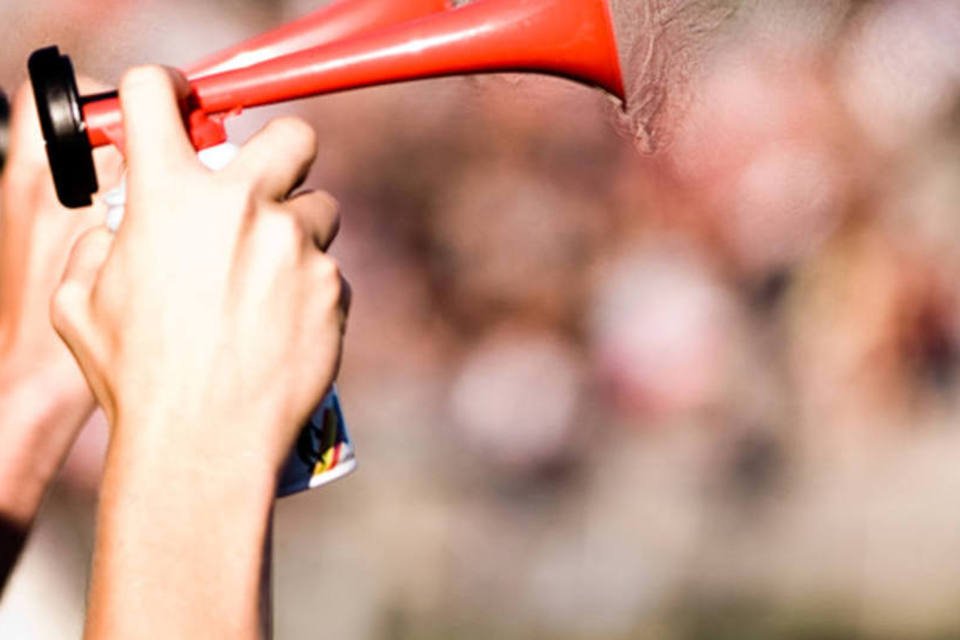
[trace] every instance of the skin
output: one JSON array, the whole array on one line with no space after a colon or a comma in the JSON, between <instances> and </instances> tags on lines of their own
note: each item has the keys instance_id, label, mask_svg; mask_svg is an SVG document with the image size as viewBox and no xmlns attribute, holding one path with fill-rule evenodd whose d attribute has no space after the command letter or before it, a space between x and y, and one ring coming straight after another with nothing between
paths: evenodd
<instances>
[{"instance_id":1,"label":"skin","mask_svg":"<svg viewBox=\"0 0 960 640\"><path fill-rule=\"evenodd\" d=\"M71 213L59 205L54 195L30 87L25 84L13 99L9 136L9 155L2 181L0 217L0 441L4 442L0 450L0 590L10 575L47 490L56 475L80 429L95 408L95 400L73 358L49 324L48 316L49 300L58 283L71 248L77 237L101 221L105 212L95 206ZM98 150L98 171L103 183L111 186L119 177L121 157L114 149ZM91 82L82 81L85 90L98 90Z\"/></svg>"},{"instance_id":2,"label":"skin","mask_svg":"<svg viewBox=\"0 0 960 640\"><path fill-rule=\"evenodd\" d=\"M712 49L724 33L724 27L744 4L742 0L609 0L627 99L620 115L621 122L638 147L645 152L654 152L668 146L695 96L693 90L702 67L709 62Z\"/></svg>"},{"instance_id":3,"label":"skin","mask_svg":"<svg viewBox=\"0 0 960 640\"><path fill-rule=\"evenodd\" d=\"M100 226L84 234L76 244L51 306L52 322L74 354L112 427L101 493L85 638L256 638L266 619L259 605L258 589L266 563L270 513L279 472L302 423L330 386L338 367L350 293L334 260L323 253L337 231L336 207L328 194L310 193L289 198L316 157L316 136L308 126L292 118L274 121L247 143L229 166L214 174L200 165L184 131L179 107L188 92L184 78L157 66L130 70L119 87L125 126L128 198L126 216L115 237Z\"/></svg>"},{"instance_id":4,"label":"skin","mask_svg":"<svg viewBox=\"0 0 960 640\"><path fill-rule=\"evenodd\" d=\"M321 253L337 229L333 205L323 193L287 199L315 153L315 138L303 125L284 120L262 134L222 177L204 172L187 151L171 93L182 97L183 83L153 70L139 70L124 83L131 175L130 218L115 240L99 227L83 236L52 308L54 322L72 348L113 427L100 519L88 636L152 633L174 635L224 633L223 620L237 621L234 636L249 632L268 617L252 608L254 575L266 575L267 522L276 472L297 428L336 372L348 294L334 264ZM95 402L75 363L46 323L47 305L73 241L103 219L96 206L80 213L63 211L53 197L29 91L21 91L14 102L10 160L4 181L0 254L0 476L0 587L9 575L47 489ZM638 137L654 148L666 102L662 78L679 75L661 69L651 51L688 49L641 41L628 47L631 117ZM700 16L730 3L704 1L681 13L670 3L644 5L649 35L665 42L686 24L685 15ZM101 182L118 171L118 157L99 150ZM186 599L199 569L209 569L206 592ZM210 504L223 505L216 521L204 520ZM178 593L176 601L165 601L162 590ZM254 498L235 505L243 490ZM165 513L164 526L157 526L157 511ZM182 561L157 563L165 555Z\"/></svg>"}]
</instances>

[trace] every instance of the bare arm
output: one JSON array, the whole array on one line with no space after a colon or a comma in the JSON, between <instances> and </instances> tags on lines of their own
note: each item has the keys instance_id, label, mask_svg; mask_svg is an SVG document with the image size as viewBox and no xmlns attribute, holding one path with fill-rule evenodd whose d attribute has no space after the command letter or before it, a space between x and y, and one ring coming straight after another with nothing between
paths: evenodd
<instances>
[{"instance_id":1,"label":"bare arm","mask_svg":"<svg viewBox=\"0 0 960 640\"><path fill-rule=\"evenodd\" d=\"M93 408L92 398L85 387L79 392L59 385L55 371L33 373L28 378L18 373L0 383L0 438L3 442L0 452L0 591L12 572L46 492L56 475L80 427Z\"/></svg>"},{"instance_id":2,"label":"bare arm","mask_svg":"<svg viewBox=\"0 0 960 640\"><path fill-rule=\"evenodd\" d=\"M45 494L56 475L79 430L94 409L94 399L69 352L49 324L49 299L58 283L72 244L82 232L94 226L104 213L92 207L78 212L69 212L56 203L30 87L24 85L14 98L9 137L9 155L2 181L2 207L0 217L0 443L0 568L0 591L9 577ZM100 176L109 183L119 170L119 153L107 151L97 153Z\"/></svg>"},{"instance_id":3,"label":"bare arm","mask_svg":"<svg viewBox=\"0 0 960 640\"><path fill-rule=\"evenodd\" d=\"M121 84L128 170L127 214L115 238L101 228L87 234L77 243L52 308L55 326L70 346L112 425L100 506L86 633L87 638L256 637L267 621L259 605L271 509L278 473L300 426L329 387L338 366L348 296L337 266L323 251L337 230L333 200L320 192L288 198L316 156L316 139L311 129L298 121L277 120L254 137L227 168L212 174L199 164L185 134L177 102L187 93L184 79L154 67L131 71Z\"/></svg>"}]
</instances>

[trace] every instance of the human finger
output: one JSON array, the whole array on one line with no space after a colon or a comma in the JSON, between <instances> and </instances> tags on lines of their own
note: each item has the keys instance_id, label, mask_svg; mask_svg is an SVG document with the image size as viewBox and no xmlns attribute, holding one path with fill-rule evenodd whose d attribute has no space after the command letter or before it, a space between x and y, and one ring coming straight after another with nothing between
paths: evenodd
<instances>
[{"instance_id":1,"label":"human finger","mask_svg":"<svg viewBox=\"0 0 960 640\"><path fill-rule=\"evenodd\" d=\"M196 157L184 123L183 109L190 92L190 87L183 75L172 69L156 66L144 66L131 69L123 76L119 91L124 127L125 153L132 181L164 172L172 163L196 163Z\"/></svg>"},{"instance_id":2,"label":"human finger","mask_svg":"<svg viewBox=\"0 0 960 640\"><path fill-rule=\"evenodd\" d=\"M317 154L317 139L315 131L302 120L290 117L274 119L251 138L240 150L237 157L228 168L254 183L259 194L267 198L281 202L303 182Z\"/></svg>"},{"instance_id":3,"label":"human finger","mask_svg":"<svg viewBox=\"0 0 960 640\"><path fill-rule=\"evenodd\" d=\"M91 294L96 279L112 245L113 237L105 227L100 226L90 229L79 237L70 254L60 283L50 301L50 319L52 325L74 355L95 394L100 398L97 381L87 376L96 349L92 348L95 333L90 320Z\"/></svg>"},{"instance_id":4,"label":"human finger","mask_svg":"<svg viewBox=\"0 0 960 640\"><path fill-rule=\"evenodd\" d=\"M327 250L339 231L340 221L338 202L329 194L322 191L310 191L298 194L285 202L284 207L297 217L304 229L307 236L318 250L323 251Z\"/></svg>"},{"instance_id":5,"label":"human finger","mask_svg":"<svg viewBox=\"0 0 960 640\"><path fill-rule=\"evenodd\" d=\"M99 225L84 232L77 240L72 249L62 276L62 284L67 284L78 287L82 291L91 291L103 264L107 259L114 240L113 234L103 225Z\"/></svg>"},{"instance_id":6,"label":"human finger","mask_svg":"<svg viewBox=\"0 0 960 640\"><path fill-rule=\"evenodd\" d=\"M326 292L323 298L325 300L324 304L330 304L336 308L340 333L345 333L347 319L352 301L352 290L348 280L344 277L337 261L326 254L316 254L312 259L312 267L314 275L313 286L317 293Z\"/></svg>"}]
</instances>

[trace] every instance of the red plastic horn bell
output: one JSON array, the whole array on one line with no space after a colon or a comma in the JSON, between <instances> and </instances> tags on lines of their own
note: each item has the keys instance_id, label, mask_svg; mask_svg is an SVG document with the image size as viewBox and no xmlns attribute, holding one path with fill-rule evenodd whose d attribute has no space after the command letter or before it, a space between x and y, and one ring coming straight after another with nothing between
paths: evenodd
<instances>
[{"instance_id":1,"label":"red plastic horn bell","mask_svg":"<svg viewBox=\"0 0 960 640\"><path fill-rule=\"evenodd\" d=\"M195 110L190 116L191 133L196 146L206 145L203 129L211 118L216 120L252 107L355 88L430 77L495 72L535 72L559 76L601 88L623 100L624 91L614 35L606 0L477 0L464 6L276 58L246 67L199 77L192 81ZM48 100L46 119L55 135L47 137L48 148L62 146L72 153L74 146L85 145L87 149L117 141L122 127L116 94L79 98L71 77L64 83L62 70L53 70L61 76L60 83L74 87L71 97L76 111L68 117L56 117L71 100ZM84 193L71 193L70 201L89 205L91 190ZM42 82L47 71L35 74L31 59L31 76ZM56 127L59 121L74 122L74 126Z\"/></svg>"}]
</instances>

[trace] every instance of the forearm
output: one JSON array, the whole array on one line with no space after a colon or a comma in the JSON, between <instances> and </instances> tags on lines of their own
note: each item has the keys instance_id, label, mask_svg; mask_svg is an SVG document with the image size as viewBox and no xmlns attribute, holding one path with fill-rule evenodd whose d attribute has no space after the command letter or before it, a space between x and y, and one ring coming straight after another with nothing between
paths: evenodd
<instances>
[{"instance_id":1,"label":"forearm","mask_svg":"<svg viewBox=\"0 0 960 640\"><path fill-rule=\"evenodd\" d=\"M0 518L12 525L27 530L34 519L49 485L53 481L79 430L95 408L92 398L87 388L61 383L62 377L55 371L34 372L24 375L7 374L4 369L0 374L0 440L4 444L0 449Z\"/></svg>"},{"instance_id":2,"label":"forearm","mask_svg":"<svg viewBox=\"0 0 960 640\"><path fill-rule=\"evenodd\" d=\"M208 637L257 638L265 621L260 606L261 579L264 574L270 515L276 475L266 468L253 469L242 460L229 467L209 464L201 449L177 445L171 429L150 440L138 436L136 443L117 438L111 443L101 492L86 638L204 638Z\"/></svg>"},{"instance_id":3,"label":"forearm","mask_svg":"<svg viewBox=\"0 0 960 640\"><path fill-rule=\"evenodd\" d=\"M72 390L56 382L57 376L40 373L12 375L4 368L0 373L0 462L0 592L6 583L17 561L47 489L54 479L80 428L92 411L93 405L89 392Z\"/></svg>"}]
</instances>

